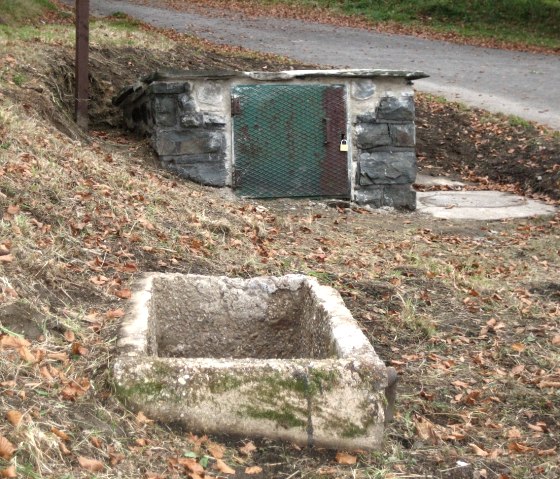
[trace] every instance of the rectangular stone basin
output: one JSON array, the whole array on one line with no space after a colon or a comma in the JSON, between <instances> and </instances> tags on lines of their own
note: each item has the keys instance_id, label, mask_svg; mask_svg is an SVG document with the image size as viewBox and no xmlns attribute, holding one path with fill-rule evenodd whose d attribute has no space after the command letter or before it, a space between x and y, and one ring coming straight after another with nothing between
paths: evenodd
<instances>
[{"instance_id":1,"label":"rectangular stone basin","mask_svg":"<svg viewBox=\"0 0 560 479\"><path fill-rule=\"evenodd\" d=\"M145 276L139 283L120 331L114 377L118 395L129 406L153 419L181 425L189 431L264 437L287 440L303 445L350 449L373 449L380 446L387 413L387 399L385 394L392 372L379 358L335 290L303 275L246 279L192 275L153 273Z\"/></svg>"}]
</instances>

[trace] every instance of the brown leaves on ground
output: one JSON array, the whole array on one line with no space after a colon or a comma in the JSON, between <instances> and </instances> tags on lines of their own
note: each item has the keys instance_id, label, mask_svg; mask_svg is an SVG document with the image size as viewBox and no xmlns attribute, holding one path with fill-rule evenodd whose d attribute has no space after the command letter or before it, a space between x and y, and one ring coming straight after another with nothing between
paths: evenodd
<instances>
[{"instance_id":1,"label":"brown leaves on ground","mask_svg":"<svg viewBox=\"0 0 560 479\"><path fill-rule=\"evenodd\" d=\"M357 460L357 456L353 455L343 452L337 452L335 459L338 464L345 465L352 465L356 464Z\"/></svg>"},{"instance_id":2,"label":"brown leaves on ground","mask_svg":"<svg viewBox=\"0 0 560 479\"><path fill-rule=\"evenodd\" d=\"M79 456L77 460L81 468L82 468L91 472L100 472L105 469L105 465L101 461L83 456Z\"/></svg>"},{"instance_id":3,"label":"brown leaves on ground","mask_svg":"<svg viewBox=\"0 0 560 479\"><path fill-rule=\"evenodd\" d=\"M217 459L216 462L213 467L220 472L226 474L230 474L232 475L236 473L235 469L234 469L229 466L223 461L221 459Z\"/></svg>"},{"instance_id":4,"label":"brown leaves on ground","mask_svg":"<svg viewBox=\"0 0 560 479\"><path fill-rule=\"evenodd\" d=\"M5 460L10 460L16 450L16 449L12 443L7 439L3 436L0 436L0 458L4 459Z\"/></svg>"},{"instance_id":5,"label":"brown leaves on ground","mask_svg":"<svg viewBox=\"0 0 560 479\"><path fill-rule=\"evenodd\" d=\"M6 413L6 418L11 425L15 427L19 426L22 420L23 415L20 411L16 410L11 410Z\"/></svg>"},{"instance_id":6,"label":"brown leaves on ground","mask_svg":"<svg viewBox=\"0 0 560 479\"><path fill-rule=\"evenodd\" d=\"M249 475L253 475L262 473L263 471L263 469L259 466L250 466L245 469L245 474Z\"/></svg>"},{"instance_id":7,"label":"brown leaves on ground","mask_svg":"<svg viewBox=\"0 0 560 479\"><path fill-rule=\"evenodd\" d=\"M254 452L258 449L257 448L252 441L249 441L242 446L238 448L239 452L247 456L249 456Z\"/></svg>"},{"instance_id":8,"label":"brown leaves on ground","mask_svg":"<svg viewBox=\"0 0 560 479\"><path fill-rule=\"evenodd\" d=\"M3 478L17 478L16 466L12 465L4 469L0 470L0 477Z\"/></svg>"}]
</instances>

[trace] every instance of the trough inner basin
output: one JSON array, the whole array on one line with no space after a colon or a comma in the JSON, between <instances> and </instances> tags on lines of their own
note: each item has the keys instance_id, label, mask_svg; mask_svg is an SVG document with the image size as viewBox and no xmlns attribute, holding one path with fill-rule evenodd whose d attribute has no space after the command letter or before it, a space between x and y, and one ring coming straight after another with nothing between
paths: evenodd
<instances>
[{"instance_id":1,"label":"trough inner basin","mask_svg":"<svg viewBox=\"0 0 560 479\"><path fill-rule=\"evenodd\" d=\"M321 326L326 320L324 312L317 311L309 285L300 282L276 288L261 281L225 280L218 281L191 277L186 282L184 278L161 279L153 283L152 315L156 324L157 352L158 357L287 359L304 358L322 359L337 356L331 347L327 328Z\"/></svg>"}]
</instances>

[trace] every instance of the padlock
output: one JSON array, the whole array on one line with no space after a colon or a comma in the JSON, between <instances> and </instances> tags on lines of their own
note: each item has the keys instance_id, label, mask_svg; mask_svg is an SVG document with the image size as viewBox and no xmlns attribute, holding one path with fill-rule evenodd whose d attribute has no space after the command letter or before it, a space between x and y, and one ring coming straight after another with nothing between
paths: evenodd
<instances>
[{"instance_id":1,"label":"padlock","mask_svg":"<svg viewBox=\"0 0 560 479\"><path fill-rule=\"evenodd\" d=\"M343 152L347 152L348 150L348 144L346 139L342 139L340 143L340 151Z\"/></svg>"}]
</instances>

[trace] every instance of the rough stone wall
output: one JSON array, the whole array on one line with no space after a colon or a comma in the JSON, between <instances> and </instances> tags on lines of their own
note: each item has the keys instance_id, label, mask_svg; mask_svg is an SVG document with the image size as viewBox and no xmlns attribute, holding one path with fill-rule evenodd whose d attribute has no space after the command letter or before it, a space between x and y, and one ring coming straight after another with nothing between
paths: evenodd
<instances>
[{"instance_id":1,"label":"rough stone wall","mask_svg":"<svg viewBox=\"0 0 560 479\"><path fill-rule=\"evenodd\" d=\"M212 186L225 186L228 182L228 172L226 164L226 119L224 115L213 111L205 105L221 101L222 91L210 82L195 93L193 82L183 81L155 81L147 87L144 94L135 100L127 102L124 108L124 116L128 127L142 134L151 134L154 148L158 154L161 162L164 167L175 172L180 176L199 183Z\"/></svg>"},{"instance_id":2,"label":"rough stone wall","mask_svg":"<svg viewBox=\"0 0 560 479\"><path fill-rule=\"evenodd\" d=\"M232 146L229 90L235 82L258 83L262 80L243 78L208 79L202 77L194 79L172 80L168 79L133 85L120 96L127 126L140 133L151 135L154 147L163 166L184 178L209 186L225 186L231 184L231 175L235 160L232 156ZM416 177L415 131L414 120L415 115L413 94L407 79L401 76L390 78L331 78L312 81L345 83L349 97L348 126L352 143L349 153L349 175L352 186L351 199L357 203L410 209L416 209L416 194L411 187ZM309 80L285 80L304 84Z\"/></svg>"},{"instance_id":3,"label":"rough stone wall","mask_svg":"<svg viewBox=\"0 0 560 479\"><path fill-rule=\"evenodd\" d=\"M354 181L354 200L362 204L370 204L376 207L388 206L400 208L416 209L416 195L411 186L415 181L417 169L415 149L414 100L411 94L403 93L399 95L386 95L381 97L374 111L354 115L352 120L355 151L354 155L357 159L357 166Z\"/></svg>"}]
</instances>

